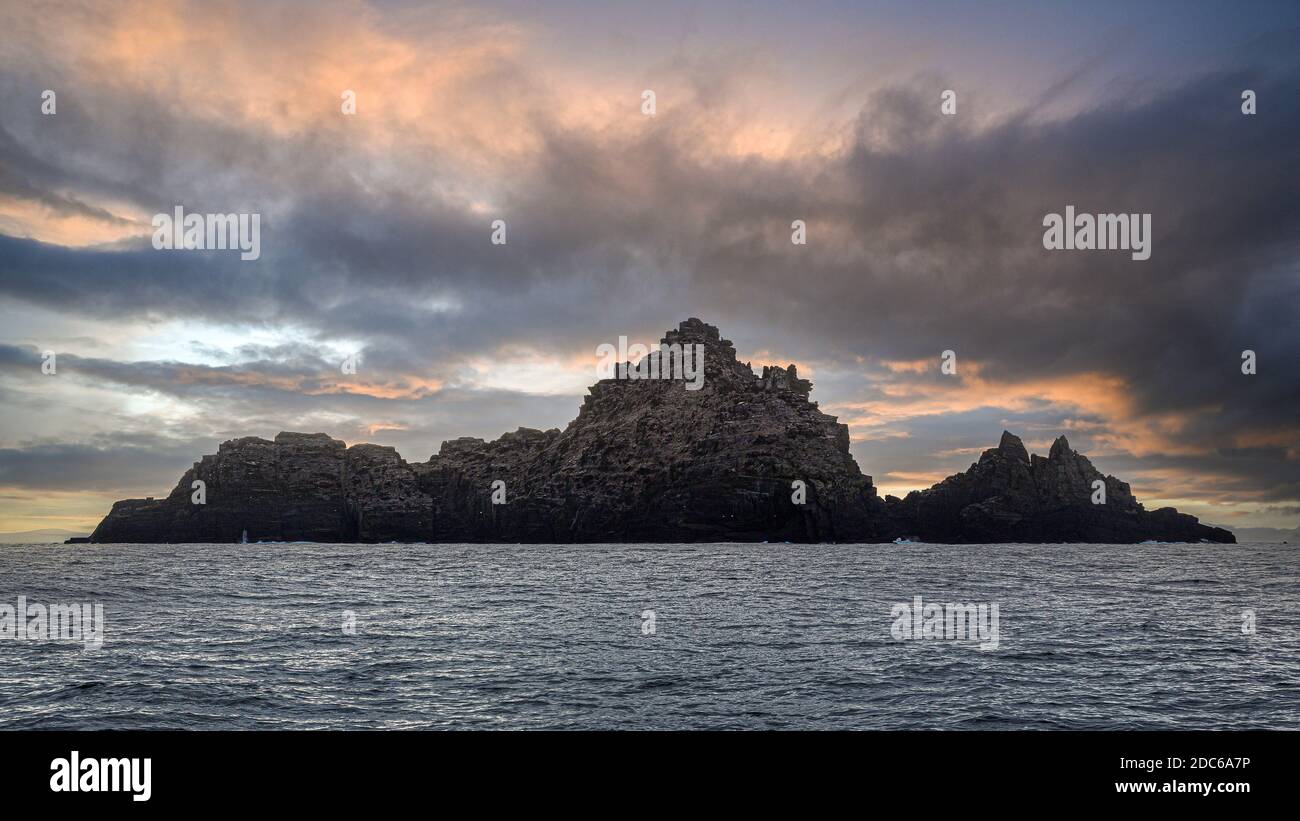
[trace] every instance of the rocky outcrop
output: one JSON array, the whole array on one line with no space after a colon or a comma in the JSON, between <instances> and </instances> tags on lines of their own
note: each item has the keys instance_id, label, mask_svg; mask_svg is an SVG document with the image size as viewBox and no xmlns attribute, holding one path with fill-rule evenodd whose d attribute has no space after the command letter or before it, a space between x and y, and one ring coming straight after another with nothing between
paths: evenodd
<instances>
[{"instance_id":1,"label":"rocky outcrop","mask_svg":"<svg viewBox=\"0 0 1300 821\"><path fill-rule=\"evenodd\" d=\"M1234 542L1235 538L1226 530L1201 525L1196 518L1166 507L1149 512L1133 497L1129 485L1114 477L1101 474L1086 457L1071 449L1064 435L1055 440L1047 457L1030 456L1019 438L1005 431L997 448L988 449L965 473L957 474L927 490L911 492L902 500L886 497L891 529L921 541L962 543L1029 542L1073 542L1130 543L1148 540ZM1103 482L1104 494L1096 492L1095 481Z\"/></svg>"},{"instance_id":2,"label":"rocky outcrop","mask_svg":"<svg viewBox=\"0 0 1300 821\"><path fill-rule=\"evenodd\" d=\"M737 362L735 348L711 326L692 318L664 336L663 345L703 346L704 379L696 391L680 379L606 379L592 386L576 419L562 432L521 429L489 444L475 439L451 440L420 471L423 489L438 501L434 539L456 541L552 541L556 542L769 540L826 541L870 538L884 508L868 476L863 476L848 451L848 429L806 399L812 385L798 378L795 368L767 368L759 378L748 363ZM506 504L492 505L489 490L496 479L505 483ZM793 504L793 480L805 482L807 505Z\"/></svg>"},{"instance_id":3,"label":"rocky outcrop","mask_svg":"<svg viewBox=\"0 0 1300 821\"><path fill-rule=\"evenodd\" d=\"M416 473L392 448L366 444L350 447L324 434L281 433L272 442L252 436L222 443L216 455L205 456L187 472L167 498L119 501L90 537L91 542L238 542L246 533L249 540L305 541L375 541L410 540L418 534L431 532L433 503L419 488Z\"/></svg>"},{"instance_id":4,"label":"rocky outcrop","mask_svg":"<svg viewBox=\"0 0 1300 821\"><path fill-rule=\"evenodd\" d=\"M408 464L392 448L363 444L350 447L324 434L280 433L273 442L253 437L228 441L189 470L167 498L119 501L89 539L94 542L224 542L248 540L490 542L884 541L900 536L948 542L1197 540L1232 541L1231 535L1169 509L1145 513L1122 482L1100 474L1061 438L1047 458L1031 457L1010 433L966 472L904 499L881 499L849 453L848 429L808 400L812 385L794 367L765 366L758 377L714 327L692 318L664 336L663 345L702 346L704 378L688 381L665 360L594 384L574 421L564 431L521 429L490 442L472 438L450 439L425 463ZM1106 481L1107 505L1091 505L1092 479ZM631 379L639 370L674 378ZM203 504L195 502L196 486L203 488Z\"/></svg>"}]
</instances>

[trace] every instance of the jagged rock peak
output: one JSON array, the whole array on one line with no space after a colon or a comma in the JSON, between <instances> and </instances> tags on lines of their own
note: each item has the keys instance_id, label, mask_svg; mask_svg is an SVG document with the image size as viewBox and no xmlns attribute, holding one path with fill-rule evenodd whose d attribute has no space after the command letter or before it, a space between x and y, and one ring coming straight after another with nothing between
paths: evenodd
<instances>
[{"instance_id":1,"label":"jagged rock peak","mask_svg":"<svg viewBox=\"0 0 1300 821\"><path fill-rule=\"evenodd\" d=\"M662 345L703 345L705 352L705 367L710 377L725 374L731 378L746 381L752 378L757 386L765 391L788 391L808 397L813 386L810 380L800 378L795 363L784 367L777 365L763 365L762 376L754 376L751 363L738 361L734 343L720 336L719 328L693 317L679 323L678 329L667 331L661 341ZM661 355L653 352L649 356Z\"/></svg>"},{"instance_id":2,"label":"jagged rock peak","mask_svg":"<svg viewBox=\"0 0 1300 821\"><path fill-rule=\"evenodd\" d=\"M1029 465L1034 460L1042 457L1031 457L1021 439L1008 431L1004 430L998 445L983 451L979 459L978 464L998 465L1010 462L1018 464Z\"/></svg>"},{"instance_id":3,"label":"jagged rock peak","mask_svg":"<svg viewBox=\"0 0 1300 821\"><path fill-rule=\"evenodd\" d=\"M764 390L790 390L808 397L812 387L811 381L799 378L796 365L792 363L787 369L779 366L764 366L759 381Z\"/></svg>"},{"instance_id":4,"label":"jagged rock peak","mask_svg":"<svg viewBox=\"0 0 1300 821\"><path fill-rule=\"evenodd\" d=\"M1060 435L1052 444L1049 454L1049 459L1054 459L1073 454L1074 452L1064 434Z\"/></svg>"},{"instance_id":5,"label":"jagged rock peak","mask_svg":"<svg viewBox=\"0 0 1300 821\"><path fill-rule=\"evenodd\" d=\"M732 344L728 341L721 339L719 329L715 326L704 322L698 318L693 317L679 323L678 329L667 331L662 341L665 344L693 342Z\"/></svg>"},{"instance_id":6,"label":"jagged rock peak","mask_svg":"<svg viewBox=\"0 0 1300 821\"><path fill-rule=\"evenodd\" d=\"M1004 430L1001 437L997 450L1004 455L1015 459L1018 461L1028 464L1030 460L1029 455L1021 439L1008 431Z\"/></svg>"},{"instance_id":7,"label":"jagged rock peak","mask_svg":"<svg viewBox=\"0 0 1300 821\"><path fill-rule=\"evenodd\" d=\"M706 360L713 360L715 368L732 369L738 364L736 358L736 349L731 341L721 337L719 328L694 317L680 322L677 329L667 331L661 341L662 345L689 345L702 344L706 351Z\"/></svg>"}]
</instances>

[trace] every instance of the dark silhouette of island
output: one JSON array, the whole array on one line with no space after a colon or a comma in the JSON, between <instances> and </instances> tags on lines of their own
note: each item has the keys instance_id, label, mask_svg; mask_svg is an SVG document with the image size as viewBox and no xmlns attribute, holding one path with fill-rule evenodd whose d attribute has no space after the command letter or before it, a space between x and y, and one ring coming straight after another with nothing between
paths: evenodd
<instances>
[{"instance_id":1,"label":"dark silhouette of island","mask_svg":"<svg viewBox=\"0 0 1300 821\"><path fill-rule=\"evenodd\" d=\"M822 542L883 542L900 538L944 543L1205 541L1235 542L1234 535L1168 507L1148 512L1134 498L1127 484L1098 471L1061 436L1046 457L1029 455L1020 439L1008 432L969 469L928 489L883 499L849 453L849 429L808 400L811 385L794 367L766 366L758 377L713 326L691 318L665 336L664 345L704 345L704 380L696 391L681 379L603 379L592 387L577 416L563 431L522 428L489 443L472 437L449 440L426 463L406 463L391 446L345 444L324 434L280 433L273 441L252 437L228 441L190 468L167 498L119 501L86 541L101 543L162 543L259 541L548 543L757 541ZM205 483L205 504L192 502L194 481ZM1105 482L1105 503L1094 504L1094 480Z\"/></svg>"}]
</instances>

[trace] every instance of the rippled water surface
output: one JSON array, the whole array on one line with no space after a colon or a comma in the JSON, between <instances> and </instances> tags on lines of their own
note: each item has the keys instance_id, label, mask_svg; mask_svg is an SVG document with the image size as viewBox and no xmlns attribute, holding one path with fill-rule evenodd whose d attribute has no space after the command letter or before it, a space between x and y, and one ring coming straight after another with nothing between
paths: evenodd
<instances>
[{"instance_id":1,"label":"rippled water surface","mask_svg":"<svg viewBox=\"0 0 1300 821\"><path fill-rule=\"evenodd\" d=\"M593 545L154 545L0 546L0 604L101 602L106 617L105 643L97 652L67 641L0 640L0 728L1300 728L1300 555L1286 545L993 546ZM998 603L1000 643L995 651L942 640L900 641L891 637L891 607L919 595L929 602ZM644 610L654 610L654 634L643 634ZM1255 634L1242 632L1246 610L1255 611ZM344 632L345 610L356 613L355 633Z\"/></svg>"}]
</instances>

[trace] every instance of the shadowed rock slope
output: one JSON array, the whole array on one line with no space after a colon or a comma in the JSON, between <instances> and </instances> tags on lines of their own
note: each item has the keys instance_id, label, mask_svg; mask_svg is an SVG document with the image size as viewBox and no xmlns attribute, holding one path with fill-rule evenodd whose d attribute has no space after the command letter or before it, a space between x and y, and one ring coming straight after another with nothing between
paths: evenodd
<instances>
[{"instance_id":1,"label":"shadowed rock slope","mask_svg":"<svg viewBox=\"0 0 1300 821\"><path fill-rule=\"evenodd\" d=\"M714 327L692 318L665 336L663 343L704 346L704 380L697 391L681 379L604 379L592 387L577 417L564 431L521 429L490 442L472 438L449 440L425 463L408 464L392 448L366 444L349 446L324 434L281 433L272 441L251 437L229 441L194 465L167 498L119 501L88 540L94 542L228 542L240 540L355 542L520 542L883 541L900 536L947 542L1057 541L1233 540L1229 532L1199 525L1195 518L1166 509L1146 513L1121 481L1102 476L1061 438L1046 459L1028 456L1019 440L1008 434L971 469L928 490L882 500L849 453L848 429L808 400L811 384L799 378L795 367L767 366L758 377ZM1106 480L1107 505L1091 505L1093 477ZM792 481L805 482L806 503L792 501ZM204 482L205 505L192 502L194 481ZM492 504L494 484L504 482L505 504Z\"/></svg>"}]
</instances>

